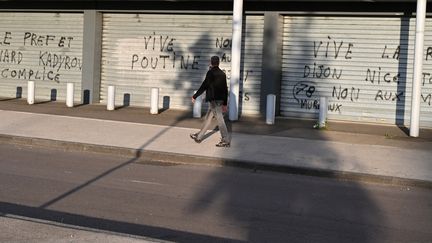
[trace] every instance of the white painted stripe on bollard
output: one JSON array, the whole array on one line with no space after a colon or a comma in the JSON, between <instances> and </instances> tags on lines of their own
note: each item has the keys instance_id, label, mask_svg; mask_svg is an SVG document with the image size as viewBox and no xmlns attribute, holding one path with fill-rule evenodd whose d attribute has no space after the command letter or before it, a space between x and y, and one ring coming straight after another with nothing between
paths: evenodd
<instances>
[{"instance_id":1,"label":"white painted stripe on bollard","mask_svg":"<svg viewBox=\"0 0 432 243\"><path fill-rule=\"evenodd\" d=\"M74 83L67 83L67 89L66 106L69 107L73 107L74 105Z\"/></svg>"},{"instance_id":2,"label":"white painted stripe on bollard","mask_svg":"<svg viewBox=\"0 0 432 243\"><path fill-rule=\"evenodd\" d=\"M114 110L115 108L115 86L108 86L107 104L107 110Z\"/></svg>"},{"instance_id":3,"label":"white painted stripe on bollard","mask_svg":"<svg viewBox=\"0 0 432 243\"><path fill-rule=\"evenodd\" d=\"M34 81L28 81L27 99L28 104L34 104L35 100L35 85Z\"/></svg>"},{"instance_id":4,"label":"white painted stripe on bollard","mask_svg":"<svg viewBox=\"0 0 432 243\"><path fill-rule=\"evenodd\" d=\"M153 114L158 114L159 108L159 88L151 88L151 96L150 113Z\"/></svg>"},{"instance_id":5,"label":"white painted stripe on bollard","mask_svg":"<svg viewBox=\"0 0 432 243\"><path fill-rule=\"evenodd\" d=\"M267 95L266 113L266 124L267 124L271 125L275 123L275 118L276 100L276 95L272 94L268 94L270 95Z\"/></svg>"}]
</instances>

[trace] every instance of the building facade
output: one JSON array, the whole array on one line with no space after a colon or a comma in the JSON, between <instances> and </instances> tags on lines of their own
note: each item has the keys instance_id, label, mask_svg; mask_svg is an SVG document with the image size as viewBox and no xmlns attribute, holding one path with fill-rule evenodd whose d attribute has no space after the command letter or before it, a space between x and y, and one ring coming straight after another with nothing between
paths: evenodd
<instances>
[{"instance_id":1,"label":"building facade","mask_svg":"<svg viewBox=\"0 0 432 243\"><path fill-rule=\"evenodd\" d=\"M222 67L230 80L232 52L233 1L38 1L25 2L5 1L0 2L0 97L26 97L27 81L35 81L37 99L50 100L66 100L66 83L73 82L75 89L75 102L107 103L107 86L116 86L116 104L144 107L150 107L150 89L157 86L160 90L160 104L165 108L192 110L190 97L199 86L207 70L210 56L219 55ZM318 116L320 97L328 97L328 119L348 121L408 125L410 120L412 89L414 48L416 28L416 1L378 1L374 2L356 1L300 1L244 1L243 11L239 90L239 115L265 116L266 97L269 93L277 96L276 114L281 117L314 118ZM427 15L425 28L420 110L420 127L432 128L432 19Z\"/></svg>"}]
</instances>

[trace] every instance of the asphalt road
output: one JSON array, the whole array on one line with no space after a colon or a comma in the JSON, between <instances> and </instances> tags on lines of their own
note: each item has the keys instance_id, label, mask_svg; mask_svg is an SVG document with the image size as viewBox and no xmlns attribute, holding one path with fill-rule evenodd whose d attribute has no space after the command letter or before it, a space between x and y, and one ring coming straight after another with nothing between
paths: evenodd
<instances>
[{"instance_id":1,"label":"asphalt road","mask_svg":"<svg viewBox=\"0 0 432 243\"><path fill-rule=\"evenodd\" d=\"M265 171L255 171L239 168L210 166L138 163L137 159L90 153L67 152L40 148L18 147L0 143L0 242L137 242L151 239L178 242L378 242L432 242L432 190L423 188L411 188L353 182Z\"/></svg>"}]
</instances>

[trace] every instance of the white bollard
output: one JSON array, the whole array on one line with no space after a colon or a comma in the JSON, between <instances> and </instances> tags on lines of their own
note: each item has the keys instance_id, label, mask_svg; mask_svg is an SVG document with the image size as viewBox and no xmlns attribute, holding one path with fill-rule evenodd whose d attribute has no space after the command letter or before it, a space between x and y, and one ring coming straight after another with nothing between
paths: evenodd
<instances>
[{"instance_id":1,"label":"white bollard","mask_svg":"<svg viewBox=\"0 0 432 243\"><path fill-rule=\"evenodd\" d=\"M69 107L73 107L74 105L74 83L67 83L67 89L66 102L66 106Z\"/></svg>"},{"instance_id":2,"label":"white bollard","mask_svg":"<svg viewBox=\"0 0 432 243\"><path fill-rule=\"evenodd\" d=\"M159 88L151 88L151 95L150 112L152 114L158 114L159 108Z\"/></svg>"},{"instance_id":3,"label":"white bollard","mask_svg":"<svg viewBox=\"0 0 432 243\"><path fill-rule=\"evenodd\" d=\"M196 118L201 118L202 112L202 102L203 98L201 97L204 95L202 95L196 98L194 103L193 106L193 117Z\"/></svg>"},{"instance_id":4,"label":"white bollard","mask_svg":"<svg viewBox=\"0 0 432 243\"><path fill-rule=\"evenodd\" d=\"M27 100L28 104L34 104L35 100L35 85L34 81L28 81L28 87L27 96Z\"/></svg>"},{"instance_id":5,"label":"white bollard","mask_svg":"<svg viewBox=\"0 0 432 243\"><path fill-rule=\"evenodd\" d=\"M266 124L267 124L271 125L275 123L275 118L276 100L276 95L272 94L268 94L270 95L267 95L266 113Z\"/></svg>"},{"instance_id":6,"label":"white bollard","mask_svg":"<svg viewBox=\"0 0 432 243\"><path fill-rule=\"evenodd\" d=\"M115 86L108 86L107 104L107 110L114 110L115 108Z\"/></svg>"},{"instance_id":7,"label":"white bollard","mask_svg":"<svg viewBox=\"0 0 432 243\"><path fill-rule=\"evenodd\" d=\"M327 113L328 106L327 101L327 97L320 97L319 110L319 128L323 128L326 127Z\"/></svg>"}]
</instances>

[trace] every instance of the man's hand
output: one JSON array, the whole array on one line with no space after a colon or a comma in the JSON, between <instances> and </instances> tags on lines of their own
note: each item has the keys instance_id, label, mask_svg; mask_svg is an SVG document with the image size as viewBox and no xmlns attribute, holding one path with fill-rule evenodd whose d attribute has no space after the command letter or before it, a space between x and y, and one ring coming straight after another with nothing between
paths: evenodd
<instances>
[{"instance_id":1,"label":"man's hand","mask_svg":"<svg viewBox=\"0 0 432 243\"><path fill-rule=\"evenodd\" d=\"M195 103L195 100L192 96L192 103Z\"/></svg>"},{"instance_id":2,"label":"man's hand","mask_svg":"<svg viewBox=\"0 0 432 243\"><path fill-rule=\"evenodd\" d=\"M229 110L228 109L227 105L223 105L222 108L222 112L225 113Z\"/></svg>"}]
</instances>

